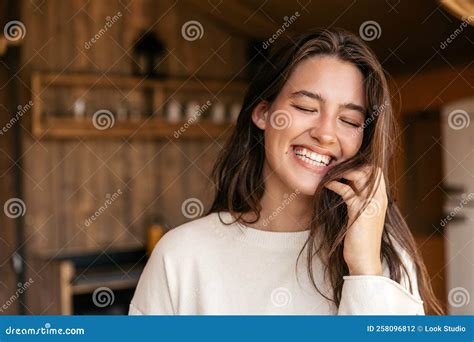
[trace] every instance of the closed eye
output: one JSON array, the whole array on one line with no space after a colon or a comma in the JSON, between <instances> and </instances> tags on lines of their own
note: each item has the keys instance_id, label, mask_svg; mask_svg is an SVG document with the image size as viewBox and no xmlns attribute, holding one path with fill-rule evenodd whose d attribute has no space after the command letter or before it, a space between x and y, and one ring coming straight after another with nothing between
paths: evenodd
<instances>
[{"instance_id":1,"label":"closed eye","mask_svg":"<svg viewBox=\"0 0 474 342\"><path fill-rule=\"evenodd\" d=\"M300 111L314 113L318 111L316 109L312 109L303 107L296 105L292 104L292 108L293 107L298 110Z\"/></svg>"},{"instance_id":2,"label":"closed eye","mask_svg":"<svg viewBox=\"0 0 474 342\"><path fill-rule=\"evenodd\" d=\"M353 127L359 128L360 127L362 126L357 123L346 120L342 120L341 118L341 121Z\"/></svg>"}]
</instances>

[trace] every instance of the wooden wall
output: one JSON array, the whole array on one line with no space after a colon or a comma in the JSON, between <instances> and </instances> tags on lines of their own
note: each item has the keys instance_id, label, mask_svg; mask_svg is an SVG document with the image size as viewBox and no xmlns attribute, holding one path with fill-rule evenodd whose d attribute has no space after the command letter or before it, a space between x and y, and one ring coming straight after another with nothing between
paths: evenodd
<instances>
[{"instance_id":1,"label":"wooden wall","mask_svg":"<svg viewBox=\"0 0 474 342\"><path fill-rule=\"evenodd\" d=\"M444 105L455 102L472 95L472 88L469 82L474 76L474 67L471 62L469 65L459 65L454 69L450 67L439 68L414 74L409 73L395 77L396 85L393 94L399 94L402 100L400 124L401 132L400 140L401 146L397 159L394 182L397 189L400 208L410 228L414 234L420 251L424 257L424 261L430 275L430 280L436 295L446 310L447 304L446 261L444 234L439 228L439 223L443 216L443 205L446 199L444 193L439 186L443 182L442 159L442 149L440 144L435 142L442 138L440 111Z\"/></svg>"},{"instance_id":2,"label":"wooden wall","mask_svg":"<svg viewBox=\"0 0 474 342\"><path fill-rule=\"evenodd\" d=\"M122 248L133 248L144 244L146 224L159 214L171 228L188 220L181 212L181 203L187 198L196 197L209 204L211 187L207 176L222 142L204 141L161 141L93 140L75 139L67 141L34 139L24 129L23 143L24 199L28 208L25 220L29 257L27 271L39 285L35 256L39 254L53 255L80 252L105 251ZM143 30L152 29L163 39L168 50L164 65L172 76L209 77L228 79L242 74L245 63L246 39L234 31L226 32L222 23L217 23L192 7L194 1L175 2L171 0L96 1L76 0L57 0L39 1L21 0L22 20L28 31L22 47L21 76L25 88L23 105L31 99L29 91L31 72L36 71L130 74L132 69L131 47L134 40ZM396 80L402 86L403 115L426 110L441 105L432 99L435 93L442 102L452 100L470 91L454 69L444 72L436 70L426 75L407 75ZM184 40L181 34L181 27L187 20L198 20L204 27L203 38L192 42ZM114 194L119 188L123 194L91 225L85 228L84 221L105 202L107 194ZM104 26L107 16L115 16L120 11L123 15L89 50L83 46ZM44 297L36 313L50 313L48 299ZM409 195L404 188L405 182L403 176L400 182L400 203ZM401 160L398 175L403 174L406 164ZM11 228L9 235L0 235L3 238L13 239ZM28 127L28 116L24 116L24 126ZM11 289L13 278L9 277L8 285Z\"/></svg>"},{"instance_id":3,"label":"wooden wall","mask_svg":"<svg viewBox=\"0 0 474 342\"><path fill-rule=\"evenodd\" d=\"M8 217L1 212L0 219L0 298L2 302L0 306L4 304L5 299L9 298L14 294L16 286L16 277L13 271L11 261L11 256L16 248L15 244L16 238L15 220ZM0 137L0 202L2 205L2 211L4 203L11 198L16 197L14 182L14 173L15 169L14 164L10 161L15 160L14 152L14 133L12 128ZM3 62L0 66L0 83L2 86L0 93L0 119L3 125L10 120L10 114L14 106L10 99L13 91L12 87L7 87L11 74ZM18 307L18 301L14 301L2 314L15 314Z\"/></svg>"},{"instance_id":4,"label":"wooden wall","mask_svg":"<svg viewBox=\"0 0 474 342\"><path fill-rule=\"evenodd\" d=\"M18 222L22 218L10 218L4 212L4 205L8 200L18 197L18 189L15 176L20 164L15 164L11 161L16 160L16 131L19 127L8 127L7 124L16 113L17 103L18 81L14 78L15 64L19 51L17 47L10 47L0 58L0 128L3 133L0 137L0 201L1 205L0 224L0 315L13 315L19 312L23 298L17 296L17 288L19 281L13 269L12 258L13 253L17 250ZM0 26L3 27L17 14L18 6L3 0L0 4Z\"/></svg>"},{"instance_id":5,"label":"wooden wall","mask_svg":"<svg viewBox=\"0 0 474 342\"><path fill-rule=\"evenodd\" d=\"M144 243L146 225L156 216L161 216L170 228L189 220L181 214L181 203L189 197L197 197L207 206L211 198L211 187L208 177L213 162L223 143L209 140L195 141L190 140L156 141L131 140L75 139L67 141L37 140L24 133L24 176L25 200L28 209L26 222L29 248L30 253L52 254L111 250L121 248L134 248ZM132 70L132 43L141 32L150 28L165 42L168 52L164 62L169 73L174 76L205 77L228 79L238 76L245 63L245 38L225 32L205 16L195 11L184 2L139 0L131 1L85 1L81 0L36 2L22 1L24 22L28 37L23 45L22 76L27 84L32 71L81 72L130 74ZM198 20L204 27L203 38L192 42L183 39L180 28L187 20ZM91 226L85 227L84 222L105 202L107 194L111 195L119 189L123 193ZM88 50L83 46L104 26L107 16L115 16L120 10L122 17Z\"/></svg>"}]
</instances>

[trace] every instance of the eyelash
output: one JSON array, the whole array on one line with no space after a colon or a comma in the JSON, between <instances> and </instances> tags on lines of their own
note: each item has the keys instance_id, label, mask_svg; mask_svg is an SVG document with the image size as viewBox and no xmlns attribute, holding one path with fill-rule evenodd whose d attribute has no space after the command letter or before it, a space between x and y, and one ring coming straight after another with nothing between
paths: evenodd
<instances>
[{"instance_id":1,"label":"eyelash","mask_svg":"<svg viewBox=\"0 0 474 342\"><path fill-rule=\"evenodd\" d=\"M302 107L295 105L291 105L298 110L309 113L313 113L318 112L317 110L313 110ZM358 128L360 127L360 125L349 121L344 120L340 120L343 122L353 127Z\"/></svg>"},{"instance_id":2,"label":"eyelash","mask_svg":"<svg viewBox=\"0 0 474 342\"><path fill-rule=\"evenodd\" d=\"M307 112L314 113L318 111L316 110L309 109L295 105L291 105L298 110L305 112Z\"/></svg>"},{"instance_id":3,"label":"eyelash","mask_svg":"<svg viewBox=\"0 0 474 342\"><path fill-rule=\"evenodd\" d=\"M344 120L340 120L343 121L345 123L346 123L353 127L358 128L360 127L360 125L349 121Z\"/></svg>"}]
</instances>

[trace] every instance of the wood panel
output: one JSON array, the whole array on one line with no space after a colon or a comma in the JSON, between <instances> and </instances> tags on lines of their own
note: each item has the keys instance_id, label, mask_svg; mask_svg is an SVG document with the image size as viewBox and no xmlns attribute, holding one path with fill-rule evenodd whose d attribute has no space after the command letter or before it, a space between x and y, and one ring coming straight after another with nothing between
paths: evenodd
<instances>
[{"instance_id":1,"label":"wood panel","mask_svg":"<svg viewBox=\"0 0 474 342\"><path fill-rule=\"evenodd\" d=\"M471 60L469 64L463 65L449 66L432 70L421 70L418 72L398 75L394 78L393 91L394 96L400 96L402 101L401 106L401 115L408 116L418 112L439 110L441 106L447 103L454 102L472 96L473 92L471 81L474 77L474 64Z\"/></svg>"},{"instance_id":2,"label":"wood panel","mask_svg":"<svg viewBox=\"0 0 474 342\"><path fill-rule=\"evenodd\" d=\"M36 253L55 254L79 253L120 248L133 248L143 244L147 224L160 214L169 228L189 220L181 214L181 205L186 198L197 197L207 206L210 199L210 188L207 176L220 145L212 141L188 142L179 140L167 141L84 141L80 139L69 141L38 141L24 134L24 178L25 198L28 208L27 234L29 251L34 262ZM222 30L211 18L202 13L196 13L185 4L172 1L135 0L130 2L70 0L31 1L22 0L23 18L27 31L21 65L23 83L29 84L32 71L71 72L89 72L131 74L133 64L131 47L138 34L148 29L155 31L164 41L168 50L163 62L170 74L189 78L200 77L240 78L245 61L245 39ZM472 90L456 72L447 70L438 80L435 73L403 76L397 80L403 99L403 114L439 106L437 96L446 101ZM198 20L204 27L204 38L190 43L181 37L181 27L187 20ZM114 193L119 188L124 193L88 228L83 224L104 202L106 195ZM102 29L108 16L112 16L119 11L124 15L88 50L83 45ZM36 298L46 308L48 297ZM212 103L216 93L212 90L209 94ZM60 105L64 99L59 97L54 99ZM11 230L7 239L11 241L13 234Z\"/></svg>"},{"instance_id":3,"label":"wood panel","mask_svg":"<svg viewBox=\"0 0 474 342\"><path fill-rule=\"evenodd\" d=\"M0 214L0 292L1 306L16 292L16 276L12 269L11 260L11 256L15 249L15 245L16 237L15 220L6 216L3 211L4 203L11 198L16 197L14 186L14 173L15 169L13 161L16 159L14 155L14 134L13 129L10 129L0 137L0 187L2 190L0 193L0 202L2 210ZM0 65L0 82L2 90L0 93L0 121L2 126L10 120L13 115L11 113L16 106L11 100L13 90L11 86L6 86L10 78L9 71L3 61ZM17 314L18 310L18 301L13 301L6 310L2 310L2 314Z\"/></svg>"},{"instance_id":4,"label":"wood panel","mask_svg":"<svg viewBox=\"0 0 474 342\"><path fill-rule=\"evenodd\" d=\"M445 267L446 260L445 237L438 235L434 235L415 234L415 238L419 249L422 255L429 274L432 287L436 296L440 301L442 306L446 311L448 302L447 299L446 266ZM432 252L436 250L436 253Z\"/></svg>"},{"instance_id":5,"label":"wood panel","mask_svg":"<svg viewBox=\"0 0 474 342\"><path fill-rule=\"evenodd\" d=\"M109 141L73 139L69 141L39 141L25 134L24 139L25 181L26 197L29 207L30 223L27 228L31 238L28 242L29 252L33 256L39 253L48 255L78 253L125 248L134 248L144 244L146 226L160 215L170 228L189 220L181 214L181 204L188 197L200 197L206 207L211 197L200 193L210 189L206 174L219 149L212 141L188 141L174 138L172 143L167 141L131 141L121 138ZM72 73L86 73L131 74L133 65L132 45L137 36L147 30L153 30L166 43L167 55L163 62L170 74L196 82L196 77L229 79L233 77L242 78L240 72L245 62L245 40L223 31L209 17L188 11L186 5L169 0L164 1L138 0L131 2L90 2L79 0L67 2L55 0L33 4L22 0L24 22L29 34L25 42L22 77L27 85L32 71L42 71ZM199 20L204 28L204 39L190 42L182 38L181 26L190 19ZM119 188L123 193L88 227L84 221L103 205L107 195L114 194ZM104 27L107 15L111 17L120 11L122 15L88 50L83 45ZM211 86L207 96L213 103L213 96L221 90ZM75 91L74 96L89 96L87 87ZM63 96L51 99L59 106L65 106ZM117 90L116 97L133 96L132 93ZM203 156L196 158L204 150Z\"/></svg>"}]
</instances>

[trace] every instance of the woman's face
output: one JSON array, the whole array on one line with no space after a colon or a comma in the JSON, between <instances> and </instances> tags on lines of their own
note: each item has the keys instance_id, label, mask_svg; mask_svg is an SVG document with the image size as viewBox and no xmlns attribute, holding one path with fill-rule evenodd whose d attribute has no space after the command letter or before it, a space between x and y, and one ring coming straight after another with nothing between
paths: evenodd
<instances>
[{"instance_id":1,"label":"woman's face","mask_svg":"<svg viewBox=\"0 0 474 342\"><path fill-rule=\"evenodd\" d=\"M262 102L255 109L252 116L254 123L260 128L264 130L266 162L266 171L275 174L284 185L293 190L298 189L303 195L313 195L324 174L335 165L354 156L361 146L363 135L362 127L365 119L366 105L363 75L356 66L332 56L316 56L300 63L293 72L280 93L272 104Z\"/></svg>"}]
</instances>

